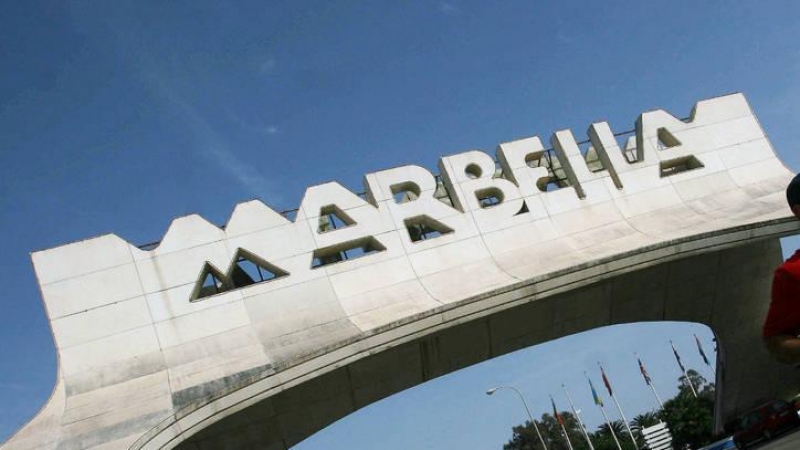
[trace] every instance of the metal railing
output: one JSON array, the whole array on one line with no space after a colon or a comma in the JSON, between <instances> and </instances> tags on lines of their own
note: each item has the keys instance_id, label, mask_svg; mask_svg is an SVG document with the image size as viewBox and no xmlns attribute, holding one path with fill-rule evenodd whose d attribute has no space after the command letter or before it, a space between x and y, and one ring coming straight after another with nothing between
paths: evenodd
<instances>
[{"instance_id":1,"label":"metal railing","mask_svg":"<svg viewBox=\"0 0 800 450\"><path fill-rule=\"evenodd\" d=\"M548 187L553 185L557 188L569 187L571 183L566 173L562 167L552 147L543 150L542 154L538 159L528 162L528 167L543 167L547 169L549 174ZM440 174L434 175L437 186L434 196L439 200L451 206L453 205L452 198L443 182ZM280 211L279 214L288 220L293 222L296 218L299 208L295 208ZM158 247L161 241L155 241L136 246L141 250L150 251ZM635 134L636 130L633 129L620 132L612 134L616 138ZM629 163L633 163L625 150L624 146L620 146L624 157ZM366 200L368 196L364 190L355 194L359 197ZM590 143L591 139L587 139L576 143L580 147ZM495 157L495 166L499 171L499 176L504 177L500 168L499 162ZM224 230L226 225L217 225L220 229ZM604 167L594 171L601 171L606 169ZM582 150L584 157L586 157L586 152ZM684 118L683 121L689 120Z\"/></svg>"}]
</instances>

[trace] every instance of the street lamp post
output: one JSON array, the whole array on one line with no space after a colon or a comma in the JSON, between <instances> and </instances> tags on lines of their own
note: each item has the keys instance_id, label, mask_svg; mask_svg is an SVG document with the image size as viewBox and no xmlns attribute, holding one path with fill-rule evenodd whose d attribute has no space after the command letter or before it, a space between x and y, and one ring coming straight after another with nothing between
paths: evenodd
<instances>
[{"instance_id":1,"label":"street lamp post","mask_svg":"<svg viewBox=\"0 0 800 450\"><path fill-rule=\"evenodd\" d=\"M524 406L527 414L530 421L533 425L535 430L544 450L547 450L547 447L532 415L530 411L526 401L524 397L516 388L509 386L499 386L490 389L486 391L486 395L491 395L495 393L498 389L509 389L514 391L518 395Z\"/></svg>"}]
</instances>

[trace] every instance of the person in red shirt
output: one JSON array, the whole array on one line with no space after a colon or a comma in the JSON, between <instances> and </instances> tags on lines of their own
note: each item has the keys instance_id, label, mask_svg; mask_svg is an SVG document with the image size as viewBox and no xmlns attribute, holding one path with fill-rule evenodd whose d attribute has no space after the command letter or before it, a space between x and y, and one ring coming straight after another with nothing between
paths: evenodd
<instances>
[{"instance_id":1,"label":"person in red shirt","mask_svg":"<svg viewBox=\"0 0 800 450\"><path fill-rule=\"evenodd\" d=\"M780 362L790 364L800 364L800 318L800 249L796 253L775 270L773 281L770 307L763 328L763 336L766 347L773 357ZM788 203L794 215L800 219L800 174L791 181L786 191Z\"/></svg>"}]
</instances>

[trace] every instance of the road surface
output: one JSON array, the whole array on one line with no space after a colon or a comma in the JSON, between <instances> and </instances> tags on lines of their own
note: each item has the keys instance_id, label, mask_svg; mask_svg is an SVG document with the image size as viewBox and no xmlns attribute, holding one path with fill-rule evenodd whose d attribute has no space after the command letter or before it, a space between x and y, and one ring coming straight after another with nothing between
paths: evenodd
<instances>
[{"instance_id":1,"label":"road surface","mask_svg":"<svg viewBox=\"0 0 800 450\"><path fill-rule=\"evenodd\" d=\"M764 450L796 450L800 449L800 430L796 430L796 431L788 433L769 442L753 447L753 449Z\"/></svg>"}]
</instances>

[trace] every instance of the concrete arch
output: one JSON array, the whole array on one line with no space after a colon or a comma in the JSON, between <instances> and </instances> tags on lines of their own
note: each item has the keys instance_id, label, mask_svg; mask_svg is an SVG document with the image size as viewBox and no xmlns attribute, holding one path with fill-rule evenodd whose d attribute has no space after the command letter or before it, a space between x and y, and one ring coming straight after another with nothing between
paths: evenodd
<instances>
[{"instance_id":1,"label":"concrete arch","mask_svg":"<svg viewBox=\"0 0 800 450\"><path fill-rule=\"evenodd\" d=\"M728 414L747 402L755 384L779 393L781 368L770 366L755 335L766 301L771 270L779 260L777 237L797 233L800 226L786 208L783 190L792 174L777 157L743 95L735 94L699 102L688 119L680 120L661 110L641 114L624 156L608 124L593 124L589 130L592 148L602 162L602 170L592 171L570 131L555 132L551 150L545 150L537 136L498 145L499 175L491 156L476 150L440 158L441 182L423 167L407 166L366 174L363 198L334 182L308 188L293 222L256 200L236 206L227 227L217 227L196 214L174 220L158 246L137 247L112 234L33 253L32 257L59 356L58 393L42 412L0 448L4 450L50 449L191 448L205 435L236 421L240 411L274 413L284 424L274 428L278 448L285 447L349 411L408 386L504 352L601 325L646 320L689 320L710 325L729 348L721 411ZM206 263L225 268L241 248L287 272L286 276L190 301L198 277ZM311 386L328 379L342 390L341 402L309 411L292 407L319 392ZM432 219L453 231L429 240L412 240L406 219L420 217ZM332 205L347 213L353 225L321 233L321 209ZM736 354L760 355L770 377L767 383L738 361ZM409 351L407 366L418 368L398 378L384 371ZM483 204L479 195L488 189L503 195L500 204ZM417 186L406 202L395 199L398 187ZM662 128L676 139L666 148L658 143ZM542 181L554 181L558 190L541 192Z\"/></svg>"},{"instance_id":2,"label":"concrete arch","mask_svg":"<svg viewBox=\"0 0 800 450\"><path fill-rule=\"evenodd\" d=\"M601 262L505 290L489 293L389 327L280 371L280 376L264 378L202 402L144 436L134 448L175 448L197 450L228 448L288 448L335 421L366 405L433 378L518 349L601 326L644 321L692 321L708 325L718 337L721 347L718 369L718 422L747 407L758 398L785 395L797 384L790 369L770 361L757 338L767 303L772 271L782 257L775 232L788 224L784 222L769 230L742 229L719 235L678 241L633 254L615 263ZM748 244L739 245L746 235Z\"/></svg>"}]
</instances>

